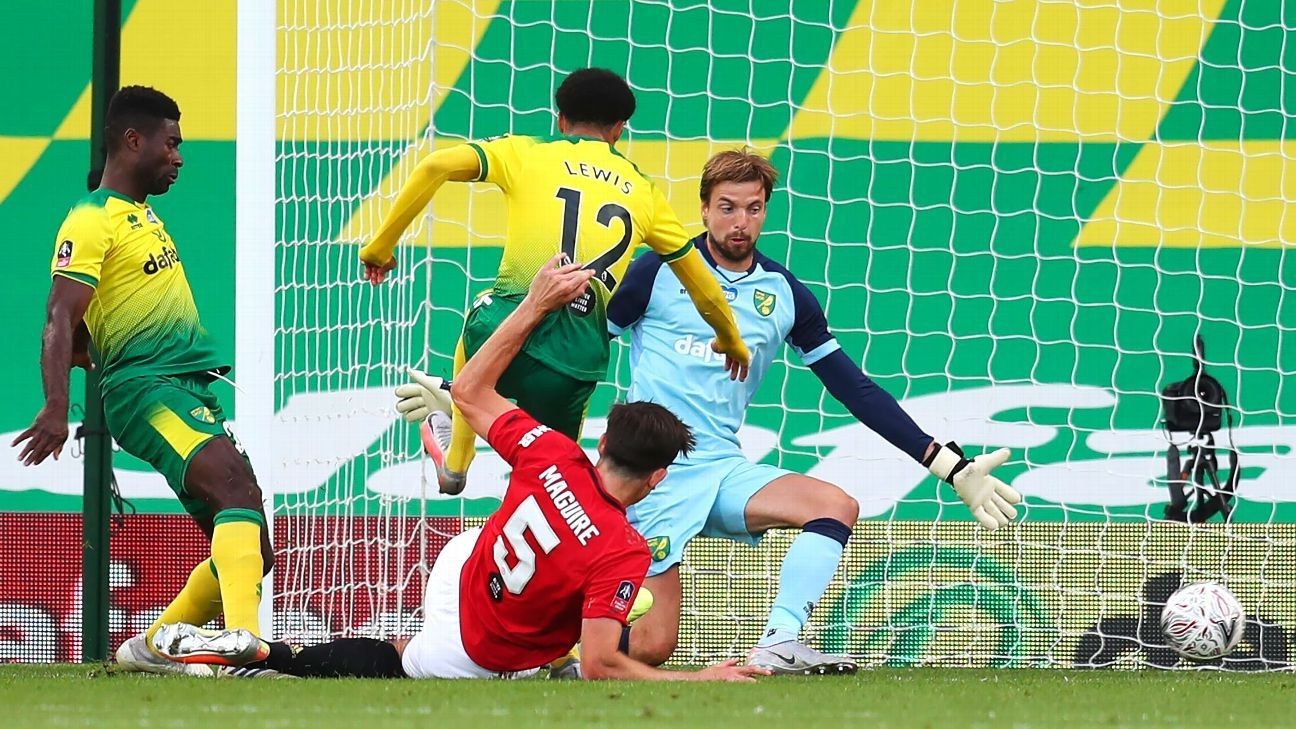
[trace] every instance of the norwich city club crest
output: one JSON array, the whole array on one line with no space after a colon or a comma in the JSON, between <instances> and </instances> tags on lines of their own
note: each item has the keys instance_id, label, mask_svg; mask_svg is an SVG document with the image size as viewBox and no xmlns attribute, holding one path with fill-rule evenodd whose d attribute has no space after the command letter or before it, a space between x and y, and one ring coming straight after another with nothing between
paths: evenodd
<instances>
[{"instance_id":1,"label":"norwich city club crest","mask_svg":"<svg viewBox=\"0 0 1296 729\"><path fill-rule=\"evenodd\" d=\"M753 295L753 302L758 312L763 316L769 317L775 308L777 299L775 294L756 289Z\"/></svg>"},{"instance_id":2,"label":"norwich city club crest","mask_svg":"<svg viewBox=\"0 0 1296 729\"><path fill-rule=\"evenodd\" d=\"M198 407L191 410L190 414L194 419L204 423L213 424L216 422L213 414L207 407Z\"/></svg>"},{"instance_id":3,"label":"norwich city club crest","mask_svg":"<svg viewBox=\"0 0 1296 729\"><path fill-rule=\"evenodd\" d=\"M670 537L662 536L648 538L646 542L649 548L652 561L657 562L665 560L669 556L670 550Z\"/></svg>"}]
</instances>

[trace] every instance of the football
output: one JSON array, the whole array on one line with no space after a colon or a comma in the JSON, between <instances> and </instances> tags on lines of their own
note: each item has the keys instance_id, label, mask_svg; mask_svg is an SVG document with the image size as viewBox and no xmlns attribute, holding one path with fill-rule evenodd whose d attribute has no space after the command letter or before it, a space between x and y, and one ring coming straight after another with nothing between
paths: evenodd
<instances>
[{"instance_id":1,"label":"football","mask_svg":"<svg viewBox=\"0 0 1296 729\"><path fill-rule=\"evenodd\" d=\"M1197 583L1182 587L1169 598L1161 614L1161 628L1168 645L1180 655L1190 660L1201 661L1218 659L1232 652L1241 640L1245 626L1245 612L1235 595L1223 585L1212 583Z\"/></svg>"}]
</instances>

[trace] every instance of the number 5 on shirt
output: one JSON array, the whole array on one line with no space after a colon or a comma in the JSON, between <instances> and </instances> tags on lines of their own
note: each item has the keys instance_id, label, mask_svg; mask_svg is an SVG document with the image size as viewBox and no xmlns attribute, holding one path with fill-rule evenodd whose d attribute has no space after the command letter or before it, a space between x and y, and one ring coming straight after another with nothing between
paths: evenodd
<instances>
[{"instance_id":1,"label":"number 5 on shirt","mask_svg":"<svg viewBox=\"0 0 1296 729\"><path fill-rule=\"evenodd\" d=\"M559 543L559 537L547 521L534 495L525 499L506 522L501 535L496 538L493 548L493 556L506 588L511 594L520 595L534 575L536 555L525 538L525 532L529 530L544 553L549 554ZM515 565L510 568L507 557L510 545L514 555ZM505 544L506 538L509 546Z\"/></svg>"}]
</instances>

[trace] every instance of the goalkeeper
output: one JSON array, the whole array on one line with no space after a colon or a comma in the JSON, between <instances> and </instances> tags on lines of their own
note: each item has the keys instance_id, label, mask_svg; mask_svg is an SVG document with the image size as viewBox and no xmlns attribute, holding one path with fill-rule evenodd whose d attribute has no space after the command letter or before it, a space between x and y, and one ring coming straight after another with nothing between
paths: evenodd
<instances>
[{"instance_id":1,"label":"goalkeeper","mask_svg":"<svg viewBox=\"0 0 1296 729\"><path fill-rule=\"evenodd\" d=\"M682 305L674 273L663 268L660 256L648 253L634 262L608 309L611 336L631 332L631 380L627 401L652 401L668 407L696 432L697 449L675 463L660 486L629 511L631 521L647 540L653 559L644 585L656 602L627 635L630 655L653 665L665 662L674 651L678 638L681 586L678 566L687 543L700 533L755 545L766 530L781 526L801 529L784 558L778 592L761 640L748 656L748 663L779 673L852 673L857 665L847 658L822 654L799 642L799 633L833 576L858 515L858 503L833 484L764 464L752 464L741 454L737 434L747 408L781 343L786 341L826 387L855 417L954 487L977 521L990 530L1005 526L1015 518L1019 494L990 473L1010 456L1006 449L968 460L955 444L941 446L919 428L892 397L870 380L839 346L815 297L790 271L755 250L778 173L765 158L743 151L726 151L711 158L704 167L700 188L702 216L707 230L692 241L715 277L734 293L734 310L752 348L751 378L743 382L731 381L704 345L709 333L690 307Z\"/></svg>"},{"instance_id":2,"label":"goalkeeper","mask_svg":"<svg viewBox=\"0 0 1296 729\"><path fill-rule=\"evenodd\" d=\"M437 150L421 162L406 182L373 241L359 251L367 280L378 285L396 265L393 253L400 236L445 181L485 181L499 186L508 201L507 236L495 285L474 301L455 351L455 374L522 300L533 278L544 262L559 253L594 273L586 293L544 320L500 380L499 391L549 427L578 440L588 400L607 370L606 306L640 242L646 242L663 262L669 264L695 307L732 377L745 378L749 356L724 295L659 189L613 148L636 108L635 96L624 79L604 69L582 69L571 74L556 91L558 137L506 136ZM418 376L398 394L409 396L400 406L410 422L428 418L423 427L424 444L436 464L441 493L456 494L464 489L467 470L475 454L475 435L456 408L452 417L436 409L450 405L444 392L427 378Z\"/></svg>"}]
</instances>

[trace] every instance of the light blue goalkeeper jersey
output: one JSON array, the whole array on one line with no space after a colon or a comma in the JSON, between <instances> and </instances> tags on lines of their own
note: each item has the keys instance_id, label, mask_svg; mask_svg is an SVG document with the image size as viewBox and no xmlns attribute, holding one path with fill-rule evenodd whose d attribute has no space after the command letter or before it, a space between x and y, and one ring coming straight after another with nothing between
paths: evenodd
<instances>
[{"instance_id":1,"label":"light blue goalkeeper jersey","mask_svg":"<svg viewBox=\"0 0 1296 729\"><path fill-rule=\"evenodd\" d=\"M695 308L677 277L656 253L645 253L632 264L608 307L608 327L613 338L630 331L631 381L627 401L652 401L667 407L694 430L697 444L693 460L741 452L737 434L753 397L785 341L808 367L841 348L829 331L823 310L813 294L784 267L757 252L751 269L744 273L719 269L701 235L693 241L718 280L736 316L740 331L752 355L747 381L730 381L721 356L709 348L714 334Z\"/></svg>"}]
</instances>

